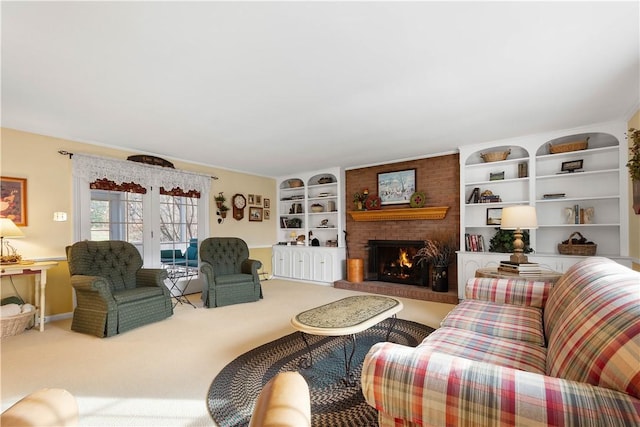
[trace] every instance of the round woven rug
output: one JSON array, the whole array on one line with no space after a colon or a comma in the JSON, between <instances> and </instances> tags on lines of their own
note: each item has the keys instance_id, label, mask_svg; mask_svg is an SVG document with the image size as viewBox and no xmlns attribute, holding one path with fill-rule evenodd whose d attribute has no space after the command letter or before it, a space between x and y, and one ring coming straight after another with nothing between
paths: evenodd
<instances>
[{"instance_id":1,"label":"round woven rug","mask_svg":"<svg viewBox=\"0 0 640 427\"><path fill-rule=\"evenodd\" d=\"M350 387L344 385L345 368L344 343L350 337L336 337L306 336L312 350L313 366L305 369L298 366L298 361L309 353L298 331L256 348L238 357L224 368L214 379L208 392L207 405L213 420L220 426L226 427L247 426L257 398L264 385L280 371L299 371L310 387L312 427L367 426L377 426L377 411L364 401L359 381L364 357L373 344L384 341L392 319L388 319L356 335L356 348L352 363L352 370L355 375L357 385ZM435 329L418 323L397 319L388 341L410 346L416 346ZM350 354L351 346L349 342L346 348Z\"/></svg>"}]
</instances>

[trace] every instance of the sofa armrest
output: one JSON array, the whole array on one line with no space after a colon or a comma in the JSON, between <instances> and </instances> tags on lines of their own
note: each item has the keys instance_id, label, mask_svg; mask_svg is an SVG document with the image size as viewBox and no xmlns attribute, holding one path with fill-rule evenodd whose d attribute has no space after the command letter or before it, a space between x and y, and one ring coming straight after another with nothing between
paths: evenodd
<instances>
[{"instance_id":1,"label":"sofa armrest","mask_svg":"<svg viewBox=\"0 0 640 427\"><path fill-rule=\"evenodd\" d=\"M18 401L12 406L4 411L0 417L0 425L4 426L21 427L59 427L76 426L78 423L78 406L76 400L72 394L63 389L53 388L51 389L42 389L32 393Z\"/></svg>"},{"instance_id":2,"label":"sofa armrest","mask_svg":"<svg viewBox=\"0 0 640 427\"><path fill-rule=\"evenodd\" d=\"M259 395L250 419L249 427L298 427L311 426L311 409L309 388L306 381L301 374L295 371L282 372L273 377L264 387Z\"/></svg>"},{"instance_id":3,"label":"sofa armrest","mask_svg":"<svg viewBox=\"0 0 640 427\"><path fill-rule=\"evenodd\" d=\"M164 281L168 276L167 270L159 268L142 268L137 271L136 276L136 282L137 286L164 286Z\"/></svg>"},{"instance_id":4,"label":"sofa armrest","mask_svg":"<svg viewBox=\"0 0 640 427\"><path fill-rule=\"evenodd\" d=\"M499 303L534 307L543 309L550 291L553 286L550 282L520 279L472 278L467 281L465 288L465 298Z\"/></svg>"},{"instance_id":5,"label":"sofa armrest","mask_svg":"<svg viewBox=\"0 0 640 427\"><path fill-rule=\"evenodd\" d=\"M212 264L206 261L201 260L200 265L200 270L204 275L205 284L206 283L214 283L214 269Z\"/></svg>"},{"instance_id":6,"label":"sofa armrest","mask_svg":"<svg viewBox=\"0 0 640 427\"><path fill-rule=\"evenodd\" d=\"M249 259L245 259L247 260L244 260L241 266L241 272L244 274L252 274L257 280L258 276L258 269L262 267L262 265L261 261L257 260Z\"/></svg>"},{"instance_id":7,"label":"sofa armrest","mask_svg":"<svg viewBox=\"0 0 640 427\"><path fill-rule=\"evenodd\" d=\"M103 299L115 305L115 301L113 298L111 287L109 282L106 278L99 276L77 275L72 275L70 279L71 284L78 294L95 294L95 296Z\"/></svg>"},{"instance_id":8,"label":"sofa armrest","mask_svg":"<svg viewBox=\"0 0 640 427\"><path fill-rule=\"evenodd\" d=\"M365 357L361 378L363 394L367 402L388 417L405 420L421 425L594 425L640 425L640 400L623 393L604 388L480 362L432 351L426 346L417 349L391 343L378 343L373 346Z\"/></svg>"}]
</instances>

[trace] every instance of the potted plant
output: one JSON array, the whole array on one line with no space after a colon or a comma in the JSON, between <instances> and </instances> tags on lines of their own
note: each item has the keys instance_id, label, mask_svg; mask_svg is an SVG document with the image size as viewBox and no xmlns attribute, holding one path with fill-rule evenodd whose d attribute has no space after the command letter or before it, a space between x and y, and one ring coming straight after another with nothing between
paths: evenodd
<instances>
[{"instance_id":1,"label":"potted plant","mask_svg":"<svg viewBox=\"0 0 640 427\"><path fill-rule=\"evenodd\" d=\"M456 241L453 235L452 236L426 239L423 247L419 249L413 259L419 265L426 263L432 264L432 290L438 292L448 292L448 265L452 262L456 249Z\"/></svg>"},{"instance_id":2,"label":"potted plant","mask_svg":"<svg viewBox=\"0 0 640 427\"><path fill-rule=\"evenodd\" d=\"M629 143L630 157L626 165L629 169L630 177L632 181L633 195L633 209L636 214L640 214L640 130L633 128L629 128L627 137L631 143Z\"/></svg>"},{"instance_id":3,"label":"potted plant","mask_svg":"<svg viewBox=\"0 0 640 427\"><path fill-rule=\"evenodd\" d=\"M223 205L223 204L226 200L225 195L224 197L223 192L219 192L218 195L215 196L214 199L219 210ZM225 209L228 210L228 209L229 208Z\"/></svg>"},{"instance_id":4,"label":"potted plant","mask_svg":"<svg viewBox=\"0 0 640 427\"><path fill-rule=\"evenodd\" d=\"M507 230L499 229L490 241L489 252L508 253L513 253L514 249L513 243L514 241L514 230ZM523 253L530 253L534 251L530 246L529 230L523 230L523 238L524 246Z\"/></svg>"}]
</instances>

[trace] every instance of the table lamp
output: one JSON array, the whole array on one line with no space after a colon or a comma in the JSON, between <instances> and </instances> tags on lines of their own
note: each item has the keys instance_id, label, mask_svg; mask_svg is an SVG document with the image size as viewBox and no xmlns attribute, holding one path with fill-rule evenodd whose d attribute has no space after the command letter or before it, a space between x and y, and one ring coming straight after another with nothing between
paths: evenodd
<instances>
[{"instance_id":1,"label":"table lamp","mask_svg":"<svg viewBox=\"0 0 640 427\"><path fill-rule=\"evenodd\" d=\"M514 252L510 257L510 262L518 264L527 263L528 259L524 252L523 232L522 229L535 229L538 227L535 207L526 205L516 206L507 207L502 210L501 225L500 229L510 230L514 230Z\"/></svg>"},{"instance_id":2,"label":"table lamp","mask_svg":"<svg viewBox=\"0 0 640 427\"><path fill-rule=\"evenodd\" d=\"M0 263L14 263L20 261L21 257L17 254L15 249L9 243L4 241L5 237L18 238L24 237L24 235L11 219L7 218L0 218ZM5 253L5 246L6 248L6 256Z\"/></svg>"}]
</instances>

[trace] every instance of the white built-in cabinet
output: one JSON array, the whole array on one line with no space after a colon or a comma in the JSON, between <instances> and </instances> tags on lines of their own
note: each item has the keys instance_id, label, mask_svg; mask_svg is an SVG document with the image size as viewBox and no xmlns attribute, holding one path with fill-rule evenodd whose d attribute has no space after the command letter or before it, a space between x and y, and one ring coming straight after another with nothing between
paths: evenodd
<instances>
[{"instance_id":1,"label":"white built-in cabinet","mask_svg":"<svg viewBox=\"0 0 640 427\"><path fill-rule=\"evenodd\" d=\"M311 172L278 178L277 210L279 243L273 246L273 260L274 276L323 283L331 283L344 278L346 253L344 239L345 212L343 204L344 171L340 168L332 168L325 170ZM299 236L304 236L303 244L294 244ZM312 246L312 239L317 239L320 246Z\"/></svg>"},{"instance_id":2,"label":"white built-in cabinet","mask_svg":"<svg viewBox=\"0 0 640 427\"><path fill-rule=\"evenodd\" d=\"M337 247L318 247L274 245L272 250L273 256L273 260L274 276L278 277L329 284L344 278L345 249Z\"/></svg>"},{"instance_id":3,"label":"white built-in cabinet","mask_svg":"<svg viewBox=\"0 0 640 427\"><path fill-rule=\"evenodd\" d=\"M556 246L576 231L597 244L597 255L606 256L626 265L631 265L628 256L629 240L628 230L629 210L627 170L625 166L627 159L626 125L623 121L460 147L460 250L458 257L459 297L464 298L464 285L469 278L474 277L476 268L495 267L509 255L488 252L490 241L497 231L496 225L487 225L487 210L517 205L531 205L536 207L539 228L530 231L530 246L536 251L528 256L530 261L538 262L548 269L562 272L585 257L560 255ZM554 154L549 153L550 145L582 140L588 139L588 149ZM501 202L483 203L467 203L475 187L482 192L488 190L500 197ZM466 234L480 236L485 244L485 252L465 251ZM577 224L568 212L575 207L594 213L589 221ZM481 154L507 150L511 152L505 160L490 162L483 161ZM562 173L562 163L580 160L583 165L582 170L571 173ZM564 197L550 198L544 195L564 193Z\"/></svg>"}]
</instances>

